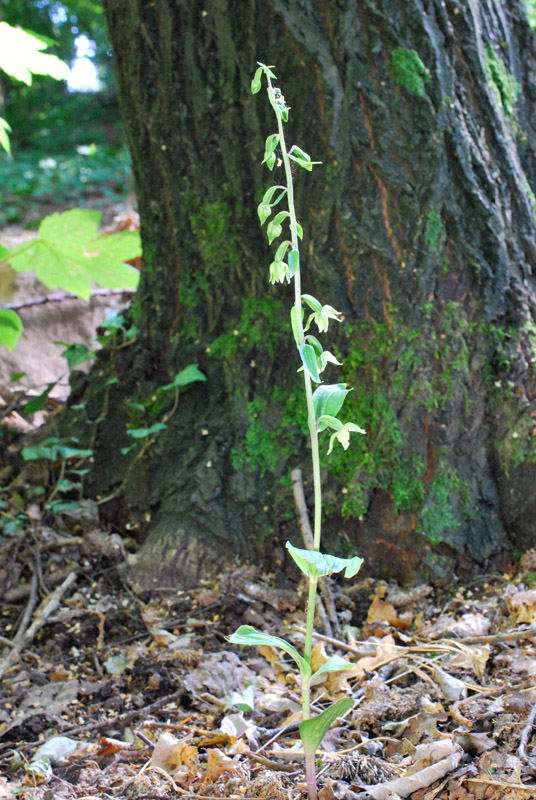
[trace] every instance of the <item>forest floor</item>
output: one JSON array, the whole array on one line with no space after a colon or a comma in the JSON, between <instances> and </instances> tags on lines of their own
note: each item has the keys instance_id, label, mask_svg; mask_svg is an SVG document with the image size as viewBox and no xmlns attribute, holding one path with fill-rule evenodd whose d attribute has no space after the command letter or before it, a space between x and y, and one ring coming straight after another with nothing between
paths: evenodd
<instances>
[{"instance_id":1,"label":"forest floor","mask_svg":"<svg viewBox=\"0 0 536 800\"><path fill-rule=\"evenodd\" d=\"M242 622L290 640L299 649L303 646L304 588L282 576L264 575L252 566L241 567L190 590L135 595L121 565L136 543L100 526L97 507L88 501L64 514L42 516L39 504L26 502L34 479L28 471L1 493L4 535L0 542L0 798L87 800L101 798L268 798L277 800L305 798L303 760L298 730L300 712L298 679L289 661L273 648L236 648L226 639ZM439 591L425 585L407 588L368 578L332 588L336 613L326 614L312 654L315 668L336 652L353 662L348 671L324 673L312 691L316 712L340 696L351 695L355 705L327 734L318 753L320 800L365 798L427 800L527 800L536 796L536 550L526 554L511 574L485 576ZM2 462L18 447L4 441Z\"/></svg>"}]
</instances>

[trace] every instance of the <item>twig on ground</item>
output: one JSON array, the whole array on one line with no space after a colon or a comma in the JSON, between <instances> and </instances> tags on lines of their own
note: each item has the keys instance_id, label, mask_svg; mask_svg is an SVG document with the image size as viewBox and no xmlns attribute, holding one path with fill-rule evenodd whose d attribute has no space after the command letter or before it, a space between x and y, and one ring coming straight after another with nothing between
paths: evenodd
<instances>
[{"instance_id":1,"label":"twig on ground","mask_svg":"<svg viewBox=\"0 0 536 800\"><path fill-rule=\"evenodd\" d=\"M64 581L50 596L42 605L41 610L37 610L37 616L27 630L23 631L23 624L17 634L15 645L0 664L0 678L2 678L6 672L19 657L23 649L32 641L39 630L47 623L50 616L58 607L63 596L76 580L77 576L75 572L71 572ZM35 582L37 586L37 574L34 572ZM25 614L30 606L30 601L29 601ZM32 593L29 599L32 600Z\"/></svg>"},{"instance_id":2,"label":"twig on ground","mask_svg":"<svg viewBox=\"0 0 536 800\"><path fill-rule=\"evenodd\" d=\"M19 627L13 641L14 648L17 646L24 636L30 624L31 616L37 601L38 573L34 569L30 586L29 597L24 613L21 619Z\"/></svg>"},{"instance_id":3,"label":"twig on ground","mask_svg":"<svg viewBox=\"0 0 536 800\"><path fill-rule=\"evenodd\" d=\"M536 762L527 755L526 750L527 745L536 721L536 704L534 704L528 717L526 724L521 732L520 743L518 749L518 754L520 759L529 764L532 768L536 767Z\"/></svg>"}]
</instances>

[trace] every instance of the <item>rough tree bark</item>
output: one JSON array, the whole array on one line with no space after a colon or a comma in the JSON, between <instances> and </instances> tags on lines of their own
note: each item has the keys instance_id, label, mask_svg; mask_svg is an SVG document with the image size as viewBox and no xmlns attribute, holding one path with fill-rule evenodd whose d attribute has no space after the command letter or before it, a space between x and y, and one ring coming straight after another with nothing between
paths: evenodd
<instances>
[{"instance_id":1,"label":"rough tree bark","mask_svg":"<svg viewBox=\"0 0 536 800\"><path fill-rule=\"evenodd\" d=\"M133 571L142 585L189 583L235 558L280 565L286 537L300 541L288 474L293 466L307 467L302 394L288 323L291 289L267 286L270 251L259 231L254 209L271 177L260 164L264 138L275 127L267 102L248 93L255 61L275 64L290 110L289 136L325 166L297 176L297 207L305 232L304 289L341 309L346 317L335 344L345 361L344 377L355 389L347 402L348 415L369 433L324 463L326 549L365 556L368 570L401 578L425 576L448 581L454 571L497 562L513 549L533 545L536 495L534 347L535 181L535 43L520 0L245 0L165 1L104 0L138 195L144 251L141 287L128 319L140 332L120 349L105 349L91 375L76 385L71 404L85 403L85 410L69 413L73 427L85 413L96 451L91 483L106 518L120 525L126 514L145 541ZM198 363L208 380L185 389L167 427L143 453L120 454L140 402L189 363Z\"/></svg>"}]
</instances>

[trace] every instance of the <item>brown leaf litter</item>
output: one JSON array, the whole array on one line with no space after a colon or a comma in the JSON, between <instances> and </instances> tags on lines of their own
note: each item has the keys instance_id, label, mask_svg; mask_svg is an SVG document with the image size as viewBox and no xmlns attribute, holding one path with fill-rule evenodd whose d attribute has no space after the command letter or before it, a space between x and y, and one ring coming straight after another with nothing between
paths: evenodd
<instances>
[{"instance_id":1,"label":"brown leaf litter","mask_svg":"<svg viewBox=\"0 0 536 800\"><path fill-rule=\"evenodd\" d=\"M305 797L300 734L300 685L294 669L280 652L267 647L235 649L225 639L240 623L252 623L268 633L286 636L299 648L303 645L303 594L282 576L262 575L252 567L239 568L190 591L139 598L122 581L119 561L131 543L107 536L93 520L68 523L59 518L52 527L28 517L28 526L1 539L0 550L3 602L0 619L0 800L30 800L118 798L274 798L284 800ZM337 652L353 663L349 671L322 674L313 689L314 711L347 694L354 699L354 708L329 731L319 751L321 800L410 798L414 800L520 800L536 797L536 618L535 553L525 555L516 574L483 578L442 594L427 586L404 588L371 579L330 586L313 655L316 667Z\"/></svg>"}]
</instances>

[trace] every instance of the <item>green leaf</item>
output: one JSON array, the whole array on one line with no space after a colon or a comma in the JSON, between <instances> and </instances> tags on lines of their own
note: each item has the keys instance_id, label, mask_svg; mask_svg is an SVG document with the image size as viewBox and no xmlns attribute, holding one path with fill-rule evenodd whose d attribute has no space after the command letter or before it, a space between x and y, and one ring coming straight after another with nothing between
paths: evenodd
<instances>
[{"instance_id":1,"label":"green leaf","mask_svg":"<svg viewBox=\"0 0 536 800\"><path fill-rule=\"evenodd\" d=\"M321 383L318 371L318 367L314 349L311 345L304 344L298 346L298 348L303 365L305 369L314 382Z\"/></svg>"},{"instance_id":2,"label":"green leaf","mask_svg":"<svg viewBox=\"0 0 536 800\"><path fill-rule=\"evenodd\" d=\"M275 151L279 143L279 134L272 134L267 137L265 144L265 151L263 161L260 163L268 163L272 156L275 160Z\"/></svg>"},{"instance_id":3,"label":"green leaf","mask_svg":"<svg viewBox=\"0 0 536 800\"><path fill-rule=\"evenodd\" d=\"M298 159L308 162L312 162L310 156L298 146L294 145L289 152L289 155L292 154Z\"/></svg>"},{"instance_id":4,"label":"green leaf","mask_svg":"<svg viewBox=\"0 0 536 800\"><path fill-rule=\"evenodd\" d=\"M48 384L45 390L38 396L34 398L24 405L24 410L25 414L30 414L42 410L45 406L49 395L52 390L56 385L57 381L55 381Z\"/></svg>"},{"instance_id":5,"label":"green leaf","mask_svg":"<svg viewBox=\"0 0 536 800\"><path fill-rule=\"evenodd\" d=\"M257 206L257 210L260 221L261 227L271 214L271 207L263 202Z\"/></svg>"},{"instance_id":6,"label":"green leaf","mask_svg":"<svg viewBox=\"0 0 536 800\"><path fill-rule=\"evenodd\" d=\"M298 323L296 313L296 305L292 305L290 313L292 330L297 347L299 347L301 343L298 328ZM303 319L303 309L300 309L301 314Z\"/></svg>"},{"instance_id":7,"label":"green leaf","mask_svg":"<svg viewBox=\"0 0 536 800\"><path fill-rule=\"evenodd\" d=\"M303 239L303 229L300 223L296 222L296 228L297 234L300 239Z\"/></svg>"},{"instance_id":8,"label":"green leaf","mask_svg":"<svg viewBox=\"0 0 536 800\"><path fill-rule=\"evenodd\" d=\"M21 335L23 330L22 320L16 312L8 309L9 310L0 310L0 344L5 346L12 351Z\"/></svg>"},{"instance_id":9,"label":"green leaf","mask_svg":"<svg viewBox=\"0 0 536 800\"><path fill-rule=\"evenodd\" d=\"M62 352L61 356L67 360L69 370L71 370L89 358L94 360L96 357L96 350L88 350L87 346L81 343L77 343L68 345L67 343L60 341L56 341L53 343L60 345L65 345L67 349Z\"/></svg>"},{"instance_id":10,"label":"green leaf","mask_svg":"<svg viewBox=\"0 0 536 800\"><path fill-rule=\"evenodd\" d=\"M319 432L328 428L332 430L338 431L343 428L343 423L337 418L331 415L324 414L319 417L317 423Z\"/></svg>"},{"instance_id":11,"label":"green leaf","mask_svg":"<svg viewBox=\"0 0 536 800\"><path fill-rule=\"evenodd\" d=\"M313 404L315 413L315 417L318 423L320 418L324 415L336 417L341 408L348 393L353 390L345 388L347 384L341 383L330 385L323 385L316 388L313 394ZM318 431L325 430L326 425L318 426Z\"/></svg>"},{"instance_id":12,"label":"green leaf","mask_svg":"<svg viewBox=\"0 0 536 800\"><path fill-rule=\"evenodd\" d=\"M305 301L308 306L315 312L319 312L323 309L321 303L312 296L308 294L303 294L301 297L302 301Z\"/></svg>"},{"instance_id":13,"label":"green leaf","mask_svg":"<svg viewBox=\"0 0 536 800\"><path fill-rule=\"evenodd\" d=\"M257 631L252 627L248 625L241 625L237 631L228 638L229 642L238 644L263 646L266 645L278 648L283 650L292 657L298 666L303 677L309 678L311 674L311 670L310 666L291 644L280 638L268 635Z\"/></svg>"},{"instance_id":14,"label":"green leaf","mask_svg":"<svg viewBox=\"0 0 536 800\"><path fill-rule=\"evenodd\" d=\"M46 49L47 45L41 38L19 28L15 28L4 22L0 22L0 68L12 77L28 85L32 83L32 74L47 75L58 80L69 79L71 71L67 65L54 55L47 54L40 52Z\"/></svg>"},{"instance_id":15,"label":"green leaf","mask_svg":"<svg viewBox=\"0 0 536 800\"><path fill-rule=\"evenodd\" d=\"M308 161L305 161L289 153L288 156L291 160L297 163L302 167L308 171L312 171L312 162Z\"/></svg>"},{"instance_id":16,"label":"green leaf","mask_svg":"<svg viewBox=\"0 0 536 800\"><path fill-rule=\"evenodd\" d=\"M316 578L329 575L340 572L344 570L344 577L349 578L353 577L359 570L364 560L356 556L348 559L325 554L315 550L307 550L296 548L288 541L286 547L296 564L304 574L312 578Z\"/></svg>"},{"instance_id":17,"label":"green leaf","mask_svg":"<svg viewBox=\"0 0 536 800\"><path fill-rule=\"evenodd\" d=\"M203 382L207 380L206 376L201 372L196 364L191 364L179 372L175 377L171 383L161 387L161 390L168 391L176 387L183 387L195 382L199 381Z\"/></svg>"},{"instance_id":18,"label":"green leaf","mask_svg":"<svg viewBox=\"0 0 536 800\"><path fill-rule=\"evenodd\" d=\"M261 80L263 69L264 68L260 67L256 71L254 77L251 82L251 93L254 94L258 93L260 90L262 85Z\"/></svg>"},{"instance_id":19,"label":"green leaf","mask_svg":"<svg viewBox=\"0 0 536 800\"><path fill-rule=\"evenodd\" d=\"M166 429L167 427L164 423L158 422L148 428L144 427L134 429L130 429L126 431L127 435L137 439L145 438Z\"/></svg>"},{"instance_id":20,"label":"green leaf","mask_svg":"<svg viewBox=\"0 0 536 800\"><path fill-rule=\"evenodd\" d=\"M311 335L307 335L305 338L306 343L311 344L311 345L315 351L315 356L316 354L317 360L322 355L323 351L322 346L318 339Z\"/></svg>"},{"instance_id":21,"label":"green leaf","mask_svg":"<svg viewBox=\"0 0 536 800\"><path fill-rule=\"evenodd\" d=\"M139 271L122 262L138 257L141 252L139 233L126 231L106 236L98 236L98 229L101 213L86 209L75 209L60 214L55 213L45 218L40 225L37 239L22 244L10 251L8 258L13 269L18 272L33 270L38 278L49 288L60 288L87 300L91 296L92 281L107 288L136 288L139 280Z\"/></svg>"},{"instance_id":22,"label":"green leaf","mask_svg":"<svg viewBox=\"0 0 536 800\"><path fill-rule=\"evenodd\" d=\"M262 204L274 206L280 201L287 191L286 187L276 185L268 188L265 193L263 197ZM277 200L272 201L273 196L276 191L280 191L280 195L275 199Z\"/></svg>"},{"instance_id":23,"label":"green leaf","mask_svg":"<svg viewBox=\"0 0 536 800\"><path fill-rule=\"evenodd\" d=\"M279 245L275 254L274 259L276 261L281 261L285 257L287 250L291 247L291 243L288 239Z\"/></svg>"},{"instance_id":24,"label":"green leaf","mask_svg":"<svg viewBox=\"0 0 536 800\"><path fill-rule=\"evenodd\" d=\"M311 677L312 679L324 673L339 671L343 671L352 667L352 663L337 655L334 655L321 665Z\"/></svg>"},{"instance_id":25,"label":"green leaf","mask_svg":"<svg viewBox=\"0 0 536 800\"><path fill-rule=\"evenodd\" d=\"M351 698L342 698L318 715L300 723L299 728L304 750L306 754L314 754L320 745L325 735L332 724L337 718L343 715L353 707L354 703Z\"/></svg>"},{"instance_id":26,"label":"green leaf","mask_svg":"<svg viewBox=\"0 0 536 800\"><path fill-rule=\"evenodd\" d=\"M299 268L299 251L295 249L291 249L288 254L288 258L287 258L290 276L293 277Z\"/></svg>"}]
</instances>

